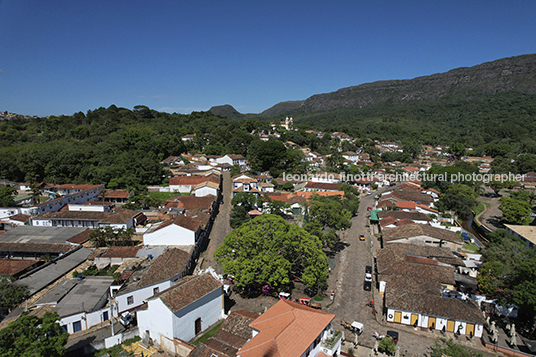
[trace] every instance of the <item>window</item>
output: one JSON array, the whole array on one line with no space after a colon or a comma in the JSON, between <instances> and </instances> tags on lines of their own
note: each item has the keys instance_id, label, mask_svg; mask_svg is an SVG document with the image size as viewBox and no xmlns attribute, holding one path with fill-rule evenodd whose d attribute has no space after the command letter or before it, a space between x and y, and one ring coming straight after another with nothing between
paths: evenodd
<instances>
[{"instance_id":1,"label":"window","mask_svg":"<svg viewBox=\"0 0 536 357\"><path fill-rule=\"evenodd\" d=\"M159 287L155 287L154 289L153 287L153 295L160 293L159 292Z\"/></svg>"},{"instance_id":2,"label":"window","mask_svg":"<svg viewBox=\"0 0 536 357\"><path fill-rule=\"evenodd\" d=\"M127 304L129 305L133 304L134 300L132 295L130 296L128 296L127 299Z\"/></svg>"},{"instance_id":3,"label":"window","mask_svg":"<svg viewBox=\"0 0 536 357\"><path fill-rule=\"evenodd\" d=\"M77 322L73 322L73 332L76 332L81 331L81 321L75 321Z\"/></svg>"},{"instance_id":4,"label":"window","mask_svg":"<svg viewBox=\"0 0 536 357\"><path fill-rule=\"evenodd\" d=\"M107 321L109 319L108 312L109 311L104 311L102 317L103 315L103 321Z\"/></svg>"},{"instance_id":5,"label":"window","mask_svg":"<svg viewBox=\"0 0 536 357\"><path fill-rule=\"evenodd\" d=\"M61 325L60 327L62 328L64 332L68 332L67 327L67 325Z\"/></svg>"}]
</instances>

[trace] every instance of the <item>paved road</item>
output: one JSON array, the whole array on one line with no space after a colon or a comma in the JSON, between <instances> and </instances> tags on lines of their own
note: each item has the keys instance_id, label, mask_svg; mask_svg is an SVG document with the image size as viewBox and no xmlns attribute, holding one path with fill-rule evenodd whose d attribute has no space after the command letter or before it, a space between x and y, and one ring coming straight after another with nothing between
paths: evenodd
<instances>
[{"instance_id":1,"label":"paved road","mask_svg":"<svg viewBox=\"0 0 536 357\"><path fill-rule=\"evenodd\" d=\"M504 226L499 222L504 218L502 213L498 208L500 204L499 199L503 196L509 196L506 189L499 192L500 197L490 198L491 197L482 196L478 197L478 201L486 203L491 206L478 217L480 222L485 225L489 228L493 230L503 228L504 230ZM492 189L487 189L485 193L493 193Z\"/></svg>"},{"instance_id":2,"label":"paved road","mask_svg":"<svg viewBox=\"0 0 536 357\"><path fill-rule=\"evenodd\" d=\"M214 261L213 256L214 252L220 244L222 244L223 240L227 234L231 232L231 228L229 224L231 208L232 190L232 183L229 170L222 174L223 184L223 203L220 205L219 212L214 222L209 238L209 242L202 267L203 270L210 266L212 266L218 273L222 273L221 267Z\"/></svg>"},{"instance_id":3,"label":"paved road","mask_svg":"<svg viewBox=\"0 0 536 357\"><path fill-rule=\"evenodd\" d=\"M336 315L332 323L333 328L342 330L341 320L348 322L358 321L365 325L364 331L359 337L359 344L369 347L373 347L376 340L373 336L375 330L380 334L385 334L387 330L395 330L399 332L399 344L401 356L424 356L429 354L436 338L441 336L440 332L421 331L398 324L389 324L382 321L382 301L381 296L375 288L370 292L363 290L364 273L366 264L373 266L373 257L376 251L380 249L380 243L371 233L376 227L366 227L368 222L367 213L367 207L373 205L373 195L362 196L358 215L352 219L352 227L343 233L341 239L347 245L336 257L336 267L332 271L329 281L330 290L335 290L335 302L324 310ZM483 351L479 339L474 339L470 341L460 338L461 343L479 350ZM375 299L378 321L373 317L371 308L364 305L373 298ZM345 340L353 341L354 335L346 329L345 334ZM366 238L365 242L359 240L359 234L365 234ZM346 348L351 344L347 343ZM447 338L455 336L446 336Z\"/></svg>"}]
</instances>

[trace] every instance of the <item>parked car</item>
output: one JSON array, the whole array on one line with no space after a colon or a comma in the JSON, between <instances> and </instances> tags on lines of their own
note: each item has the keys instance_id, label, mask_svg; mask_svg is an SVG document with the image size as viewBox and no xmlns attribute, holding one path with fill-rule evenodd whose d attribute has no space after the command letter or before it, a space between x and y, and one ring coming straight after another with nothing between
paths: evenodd
<instances>
[{"instance_id":1,"label":"parked car","mask_svg":"<svg viewBox=\"0 0 536 357\"><path fill-rule=\"evenodd\" d=\"M365 291L371 291L371 287L372 285L371 281L364 280L366 281L364 281L364 285L363 287Z\"/></svg>"},{"instance_id":2,"label":"parked car","mask_svg":"<svg viewBox=\"0 0 536 357\"><path fill-rule=\"evenodd\" d=\"M362 241L366 240L365 239L365 235L364 234L360 234L359 239Z\"/></svg>"}]
</instances>

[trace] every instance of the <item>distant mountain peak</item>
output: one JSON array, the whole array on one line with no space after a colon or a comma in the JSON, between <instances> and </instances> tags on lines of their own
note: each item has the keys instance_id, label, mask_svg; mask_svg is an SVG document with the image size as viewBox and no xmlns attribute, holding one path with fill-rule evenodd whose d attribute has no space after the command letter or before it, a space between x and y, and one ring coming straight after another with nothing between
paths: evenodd
<instances>
[{"instance_id":1,"label":"distant mountain peak","mask_svg":"<svg viewBox=\"0 0 536 357\"><path fill-rule=\"evenodd\" d=\"M214 106L210 108L210 112L215 115L219 115L227 117L235 117L244 115L239 112L232 106L228 104L224 105Z\"/></svg>"}]
</instances>

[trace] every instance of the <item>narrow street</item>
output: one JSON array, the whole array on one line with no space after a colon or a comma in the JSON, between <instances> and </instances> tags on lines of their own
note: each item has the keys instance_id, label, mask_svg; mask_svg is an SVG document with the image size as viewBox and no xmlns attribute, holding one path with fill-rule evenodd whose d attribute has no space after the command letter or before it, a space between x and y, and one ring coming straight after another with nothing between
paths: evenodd
<instances>
[{"instance_id":1,"label":"narrow street","mask_svg":"<svg viewBox=\"0 0 536 357\"><path fill-rule=\"evenodd\" d=\"M335 290L334 303L323 310L336 315L332 323L334 329L344 330L341 321L349 323L356 321L364 324L364 332L358 337L359 345L373 348L375 343L374 332L384 336L387 330L394 330L399 332L399 347L401 356L422 356L429 355L431 346L438 337L444 337L438 332L416 330L412 327L384 322L382 317L383 297L376 288L376 280L373 273L373 288L370 292L363 289L365 266L369 265L374 269L373 259L375 252L381 248L380 243L375 237L373 233L377 233L376 227L366 227L369 221L367 207L373 207L374 195L365 195L360 197L361 201L358 215L352 219L352 227L341 235L341 239L347 246L336 255L336 267L332 270L329 280L329 291ZM479 339L468 340L460 338L459 342L469 347L482 351L486 355L493 355L483 348ZM364 305L372 299L374 299L377 312L377 321L372 314L372 308ZM345 340L354 342L354 334L345 329ZM356 356L362 356L369 353L358 347L356 351ZM359 234L365 234L366 241L359 241ZM446 334L445 338L455 338L454 334ZM347 341L344 350L352 344Z\"/></svg>"},{"instance_id":2,"label":"narrow street","mask_svg":"<svg viewBox=\"0 0 536 357\"><path fill-rule=\"evenodd\" d=\"M232 188L232 182L229 170L222 173L223 185L223 190L222 194L223 198L223 203L220 203L219 212L214 222L209 238L209 243L207 249L203 255L204 256L204 260L200 268L205 269L211 266L219 273L222 273L221 267L218 264L213 258L213 255L218 246L222 243L226 235L231 232L231 228L229 224L231 210Z\"/></svg>"}]
</instances>

